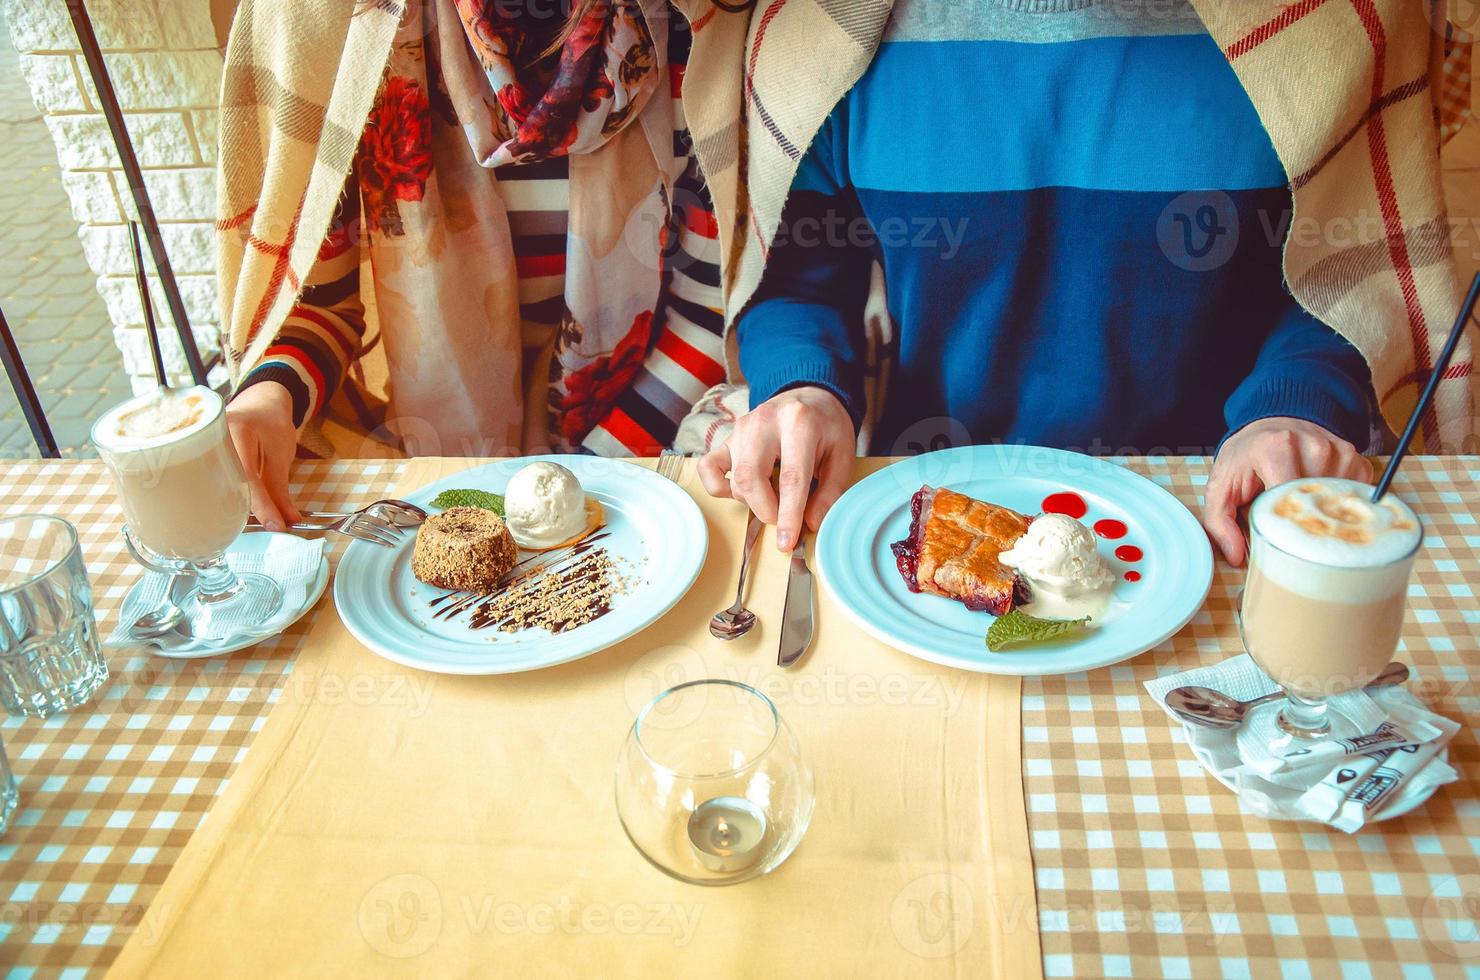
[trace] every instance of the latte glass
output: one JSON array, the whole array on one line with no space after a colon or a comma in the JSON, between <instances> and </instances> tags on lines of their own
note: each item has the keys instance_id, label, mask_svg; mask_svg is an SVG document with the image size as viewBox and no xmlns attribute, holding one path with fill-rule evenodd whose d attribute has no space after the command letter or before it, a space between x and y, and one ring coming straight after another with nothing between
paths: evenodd
<instances>
[{"instance_id":1,"label":"latte glass","mask_svg":"<svg viewBox=\"0 0 1480 980\"><path fill-rule=\"evenodd\" d=\"M166 574L192 572L196 585L180 603L189 635L206 640L221 640L246 632L270 619L281 604L281 590L271 579L259 574L236 575L226 562L225 549L243 532L251 509L245 474L230 441L222 398L208 387L193 388L142 395L106 413L93 428L92 441L113 475L127 522L124 532L134 557L148 568ZM178 431L150 432L144 437L127 431L128 418L165 399L182 406L173 416L182 420Z\"/></svg>"},{"instance_id":2,"label":"latte glass","mask_svg":"<svg viewBox=\"0 0 1480 980\"><path fill-rule=\"evenodd\" d=\"M1249 570L1241 602L1240 621L1242 640L1251 657L1289 696L1278 717L1278 727L1289 738L1307 740L1327 737L1333 732L1326 699L1364 687L1394 658L1405 616L1407 584L1423 535L1417 516L1396 498L1386 504L1393 537L1373 546L1359 542L1367 510L1346 507L1353 497L1363 501L1372 488L1348 481L1327 479L1296 481L1320 492L1289 484L1266 491L1251 509ZM1276 500L1301 494L1312 504L1291 505L1295 525L1307 524L1340 543L1319 540L1307 546L1302 535L1276 525L1282 519L1264 498ZM1342 533L1353 538L1355 546L1340 540ZM1283 544L1271 540L1273 530Z\"/></svg>"}]
</instances>

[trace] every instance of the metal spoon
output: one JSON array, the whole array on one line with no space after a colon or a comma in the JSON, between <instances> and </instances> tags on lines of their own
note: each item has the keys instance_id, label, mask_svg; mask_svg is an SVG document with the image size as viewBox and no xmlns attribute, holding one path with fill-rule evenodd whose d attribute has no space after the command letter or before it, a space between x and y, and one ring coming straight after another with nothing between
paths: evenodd
<instances>
[{"instance_id":1,"label":"metal spoon","mask_svg":"<svg viewBox=\"0 0 1480 980\"><path fill-rule=\"evenodd\" d=\"M752 629L756 621L756 615L745 607L744 600L750 564L750 557L762 527L761 521L752 513L749 519L740 568L735 602L731 607L716 614L711 620L709 629L712 635L721 640L734 640L744 635Z\"/></svg>"},{"instance_id":2,"label":"metal spoon","mask_svg":"<svg viewBox=\"0 0 1480 980\"><path fill-rule=\"evenodd\" d=\"M1257 706L1285 698L1286 694L1282 689L1250 701L1241 701L1221 692L1203 686L1184 686L1170 691L1166 697L1166 705L1182 720L1205 727L1219 729L1232 729L1239 726L1249 711ZM1402 684L1408 680L1410 672L1406 664L1392 661L1379 675L1366 685L1365 690Z\"/></svg>"},{"instance_id":3,"label":"metal spoon","mask_svg":"<svg viewBox=\"0 0 1480 980\"><path fill-rule=\"evenodd\" d=\"M159 638L173 631L185 616L184 612L174 599L175 584L191 573L180 569L171 574L161 603L153 610L140 616L134 623L131 629L132 634L136 639L147 640Z\"/></svg>"}]
</instances>

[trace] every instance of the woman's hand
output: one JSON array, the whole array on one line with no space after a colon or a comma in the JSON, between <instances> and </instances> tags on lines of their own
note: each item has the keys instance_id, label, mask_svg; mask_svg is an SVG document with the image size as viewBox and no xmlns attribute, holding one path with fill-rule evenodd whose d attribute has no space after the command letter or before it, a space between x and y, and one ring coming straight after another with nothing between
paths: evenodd
<instances>
[{"instance_id":1,"label":"woman's hand","mask_svg":"<svg viewBox=\"0 0 1480 980\"><path fill-rule=\"evenodd\" d=\"M794 549L804 526L816 532L826 512L841 495L850 476L856 441L852 419L840 400L825 388L799 387L778 394L739 419L728 441L701 459L698 472L710 495L741 500L765 523L777 525L777 547L785 553ZM772 469L780 459L779 500L771 482Z\"/></svg>"},{"instance_id":2,"label":"woman's hand","mask_svg":"<svg viewBox=\"0 0 1480 980\"><path fill-rule=\"evenodd\" d=\"M1372 482L1372 465L1349 443L1320 426L1302 419L1275 417L1254 421L1234 434L1221 447L1207 485L1203 521L1209 535L1229 562L1238 567L1245 559L1248 545L1236 519L1237 509L1250 503L1262 489L1303 477L1338 477Z\"/></svg>"},{"instance_id":3,"label":"woman's hand","mask_svg":"<svg viewBox=\"0 0 1480 980\"><path fill-rule=\"evenodd\" d=\"M264 381L241 391L227 406L226 415L233 444L246 472L250 490L252 511L268 530L280 530L299 520L301 515L289 496L288 484L289 468L296 454L297 434L293 421L291 396L286 388L274 382Z\"/></svg>"}]
</instances>

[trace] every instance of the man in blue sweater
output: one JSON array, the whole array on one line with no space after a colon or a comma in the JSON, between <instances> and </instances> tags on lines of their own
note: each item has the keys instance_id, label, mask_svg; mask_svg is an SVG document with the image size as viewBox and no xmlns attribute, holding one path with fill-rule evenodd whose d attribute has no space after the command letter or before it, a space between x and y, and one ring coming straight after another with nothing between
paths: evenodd
<instances>
[{"instance_id":1,"label":"man in blue sweater","mask_svg":"<svg viewBox=\"0 0 1480 980\"><path fill-rule=\"evenodd\" d=\"M871 451L899 453L925 420L947 418L975 442L1021 442L1093 452L1219 454L1207 493L1205 526L1228 560L1239 564L1247 548L1234 513L1263 487L1305 475L1371 476L1357 449L1368 444L1374 405L1368 365L1347 341L1300 308L1282 285L1282 242L1292 206L1286 175L1231 67L1189 7L1177 2L1100 6L1081 0L898 0L890 28L870 69L834 111L802 161L760 290L737 322L741 366L751 386L752 410L700 468L709 492L744 500L762 519L778 525L777 546L789 551L805 526L815 529L847 484L863 405L862 329L872 261L881 261L898 342L897 363ZM768 477L781 461L779 499Z\"/></svg>"}]
</instances>

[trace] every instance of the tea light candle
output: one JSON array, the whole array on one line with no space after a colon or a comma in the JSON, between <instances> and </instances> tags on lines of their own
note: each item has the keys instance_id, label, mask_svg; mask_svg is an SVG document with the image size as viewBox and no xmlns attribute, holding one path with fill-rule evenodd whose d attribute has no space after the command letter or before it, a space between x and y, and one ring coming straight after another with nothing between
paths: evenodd
<instances>
[{"instance_id":1,"label":"tea light candle","mask_svg":"<svg viewBox=\"0 0 1480 980\"><path fill-rule=\"evenodd\" d=\"M696 856L708 869L718 872L737 872L752 866L764 855L768 825L764 812L748 800L737 797L721 797L708 800L698 806L688 819L688 835Z\"/></svg>"}]
</instances>

